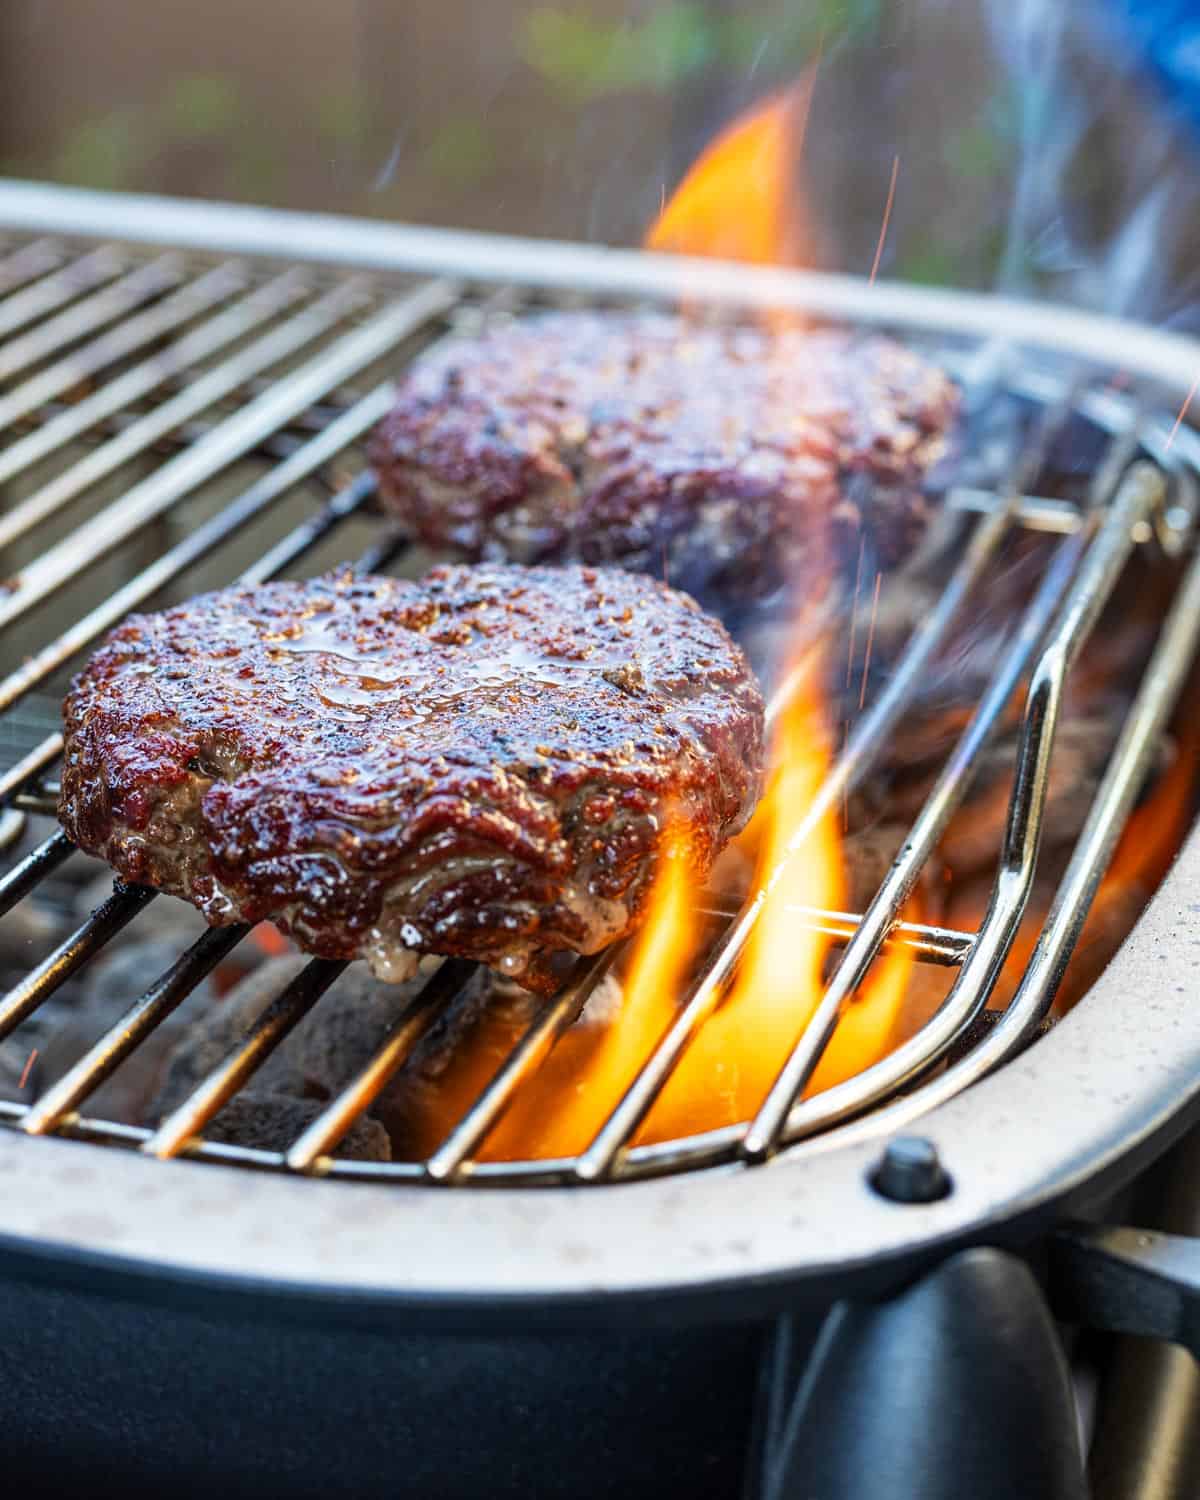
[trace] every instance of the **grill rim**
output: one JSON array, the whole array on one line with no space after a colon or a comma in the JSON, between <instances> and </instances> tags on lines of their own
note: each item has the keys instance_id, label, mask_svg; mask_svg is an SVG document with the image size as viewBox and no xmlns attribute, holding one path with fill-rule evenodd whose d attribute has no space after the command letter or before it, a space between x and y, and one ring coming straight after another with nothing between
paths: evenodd
<instances>
[{"instance_id":1,"label":"grill rim","mask_svg":"<svg viewBox=\"0 0 1200 1500\"><path fill-rule=\"evenodd\" d=\"M471 1194L270 1176L219 1165L148 1161L123 1152L84 1153L77 1142L0 1132L0 1247L22 1260L169 1272L173 1278L392 1303L414 1316L423 1309L528 1319L536 1312L568 1315L617 1295L632 1306L704 1307L708 1316L729 1287L756 1287L765 1301L892 1280L956 1242L1027 1234L1058 1208L1082 1208L1100 1189L1126 1177L1200 1111L1200 1021L1188 1023L1186 950L1164 946L1159 928L1184 914L1200 873L1200 834L1194 832L1130 938L1082 1006L1036 1048L921 1119L955 1180L955 1191L938 1205L897 1207L876 1197L865 1184L878 1142L828 1143L767 1173L715 1172L608 1185L604 1190L495 1188ZM681 290L745 306L770 300L870 322L964 334L1003 333L1033 347L1111 362L1117 347L1126 366L1178 396L1189 390L1200 355L1190 339L1065 309L806 273L764 271L611 251L222 205L198 205L0 181L0 226L310 260L549 285L676 297ZM1133 1011L1127 997L1140 992L1147 1000ZM281 1220L291 1231L286 1247L278 1239Z\"/></svg>"},{"instance_id":2,"label":"grill rim","mask_svg":"<svg viewBox=\"0 0 1200 1500\"><path fill-rule=\"evenodd\" d=\"M525 1328L546 1323L583 1327L619 1314L632 1320L762 1316L805 1301L885 1292L960 1244L1025 1244L1061 1214L1082 1214L1132 1177L1200 1117L1200 1022L1187 1025L1193 961L1176 941L1200 879L1200 833L1192 832L1173 870L1087 1001L1029 1051L920 1120L954 1181L954 1192L932 1205L893 1204L875 1195L866 1181L880 1143L836 1141L804 1158L780 1158L769 1172L721 1170L589 1188L500 1188L464 1193L255 1173L222 1164L155 1160L63 1139L0 1131L0 1258L43 1274L111 1277L139 1288L147 1275L179 1287L285 1296L324 1315L357 1305L402 1315L406 1325Z\"/></svg>"},{"instance_id":3,"label":"grill rim","mask_svg":"<svg viewBox=\"0 0 1200 1500\"><path fill-rule=\"evenodd\" d=\"M1181 398L1191 390L1197 367L1196 340L1129 320L1019 298L910 285L881 278L873 282L849 274L782 269L644 251L268 208L214 200L192 200L68 187L0 176L0 231L102 238L115 242L322 265L343 271L361 269L460 279L487 284L524 283L551 290L712 301L745 307L783 307L912 330L946 331L983 338L1000 334L1013 343L1109 365L1119 349L1121 367L1155 379Z\"/></svg>"}]
</instances>

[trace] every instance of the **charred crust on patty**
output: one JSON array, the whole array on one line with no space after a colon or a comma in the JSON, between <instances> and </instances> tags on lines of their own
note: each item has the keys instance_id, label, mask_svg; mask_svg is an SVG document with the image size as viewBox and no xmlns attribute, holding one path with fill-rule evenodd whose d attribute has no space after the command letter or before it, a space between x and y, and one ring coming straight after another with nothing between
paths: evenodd
<instances>
[{"instance_id":1,"label":"charred crust on patty","mask_svg":"<svg viewBox=\"0 0 1200 1500\"><path fill-rule=\"evenodd\" d=\"M959 408L957 389L942 371L890 339L838 330L697 324L666 314L571 313L536 316L445 344L412 366L400 380L395 406L373 435L370 451L382 503L418 538L443 554L522 561L575 559L663 575L715 606L768 596L786 584L810 585L837 561L855 558L865 539L879 567L896 565L918 542L928 513L925 480L944 452Z\"/></svg>"},{"instance_id":2,"label":"charred crust on patty","mask_svg":"<svg viewBox=\"0 0 1200 1500\"><path fill-rule=\"evenodd\" d=\"M274 921L306 951L330 958L366 958L380 978L407 978L417 953L456 955L488 963L537 991L552 988L551 958L560 951L593 952L635 927L642 913L667 825L684 840L699 880L754 807L763 768L763 704L746 659L721 626L684 594L619 569L442 565L417 582L341 572L313 580L230 588L156 614L132 616L110 635L75 681L64 703L65 747L59 818L78 846L107 860L121 878L171 892L195 904L210 923Z\"/></svg>"}]
</instances>

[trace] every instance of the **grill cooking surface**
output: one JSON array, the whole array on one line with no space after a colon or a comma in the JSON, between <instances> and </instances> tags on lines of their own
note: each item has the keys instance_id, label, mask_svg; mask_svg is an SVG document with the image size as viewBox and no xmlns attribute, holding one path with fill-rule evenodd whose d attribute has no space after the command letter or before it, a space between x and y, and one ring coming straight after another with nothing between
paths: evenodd
<instances>
[{"instance_id":1,"label":"grill cooking surface","mask_svg":"<svg viewBox=\"0 0 1200 1500\"><path fill-rule=\"evenodd\" d=\"M246 1036L152 1132L90 1114L94 1092L248 936L244 927L207 930L137 997L121 1022L31 1105L0 1102L0 1119L32 1135L58 1133L169 1157L187 1155L300 1173L433 1183L562 1183L628 1178L741 1159L749 1163L817 1133L894 1130L987 1072L1030 1038L1046 1010L1194 655L1200 619L1200 570L1191 564L1168 602L1156 647L1013 1005L974 1045L975 1022L1013 939L1031 889L1062 693L1079 650L1138 546L1157 545L1179 557L1190 545L1196 441L1149 389L990 349L951 331L918 341L964 382L971 447L943 503L972 514L970 538L937 602L857 721L807 817L809 827L867 778L954 622L968 612L1002 547L1022 527L1053 535L1056 543L1024 614L1012 622L999 669L930 791L898 861L863 914L799 911L796 918L831 934L843 953L818 1009L752 1122L658 1145L629 1144L690 1042L713 1012L753 930L760 903L728 913L708 965L587 1150L569 1161L479 1162L480 1147L609 970L614 954L582 960L428 1160L386 1163L334 1159L331 1153L473 976L468 964L445 962L403 1012L375 1056L334 1095L284 1154L206 1141L206 1127L328 991L345 965L314 959L281 991ZM405 540L359 524L374 487L363 467L362 440L389 406L385 373L447 331L529 306L604 303L583 281L573 294L548 249L545 275L496 287L494 265L456 281L221 258L195 252L11 235L0 253L0 486L0 549L14 573L0 596L0 715L20 758L0 775L0 839L11 849L31 814L53 814L60 736L45 732L30 745L31 705L54 701L64 675L127 612L195 591L193 582L304 576L333 546L368 571L388 570L407 552ZM991 904L978 932L947 931L898 918L1006 707L1024 690L1015 785ZM884 944L957 972L945 1003L915 1036L881 1062L826 1092L801 1099L848 1000ZM0 1002L3 1041L157 898L152 890L120 888ZM72 853L65 835L56 832L0 879L0 914L17 905ZM1098 457L1073 499L1055 495L1047 459L1066 434ZM303 494L311 511L281 536L263 525ZM107 593L106 558L118 551L125 566ZM262 554L245 566L247 539L263 534ZM215 488L222 503L186 510Z\"/></svg>"}]
</instances>

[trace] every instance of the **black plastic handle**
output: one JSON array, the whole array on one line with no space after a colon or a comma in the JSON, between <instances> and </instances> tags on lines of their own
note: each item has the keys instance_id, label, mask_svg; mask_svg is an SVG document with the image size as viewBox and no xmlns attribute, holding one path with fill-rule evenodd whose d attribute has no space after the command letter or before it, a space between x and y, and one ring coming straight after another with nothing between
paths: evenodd
<instances>
[{"instance_id":1,"label":"black plastic handle","mask_svg":"<svg viewBox=\"0 0 1200 1500\"><path fill-rule=\"evenodd\" d=\"M1066 1227L1051 1238L1048 1287L1051 1303L1059 1318L1096 1329L1152 1337L1180 1344L1200 1359L1200 1239L1152 1230L1082 1224Z\"/></svg>"}]
</instances>

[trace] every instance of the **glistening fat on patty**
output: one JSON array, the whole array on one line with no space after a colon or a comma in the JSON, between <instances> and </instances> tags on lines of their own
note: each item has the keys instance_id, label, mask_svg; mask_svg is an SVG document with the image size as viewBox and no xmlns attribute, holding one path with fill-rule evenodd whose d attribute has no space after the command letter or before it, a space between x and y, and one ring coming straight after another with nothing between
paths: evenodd
<instances>
[{"instance_id":1,"label":"glistening fat on patty","mask_svg":"<svg viewBox=\"0 0 1200 1500\"><path fill-rule=\"evenodd\" d=\"M423 951L481 960L537 990L551 988L550 954L595 951L638 925L668 826L688 850L699 880L753 811L763 768L763 704L746 659L721 626L684 594L622 570L485 565L437 567L420 583L340 572L316 580L231 588L154 615L133 616L110 635L75 681L64 703L65 748L60 817L67 834L126 878L191 900L212 924L272 920L312 954L366 959L380 978L403 980Z\"/></svg>"},{"instance_id":2,"label":"glistening fat on patty","mask_svg":"<svg viewBox=\"0 0 1200 1500\"><path fill-rule=\"evenodd\" d=\"M958 390L942 371L890 339L835 330L700 325L671 315L588 312L538 316L444 344L404 372L393 409L374 434L370 450L383 504L427 545L468 558L547 559L610 563L663 576L715 606L765 597L786 584L813 588L838 557L854 561L864 538L880 568L896 564L920 539L926 515L925 480L944 451L958 411Z\"/></svg>"}]
</instances>

